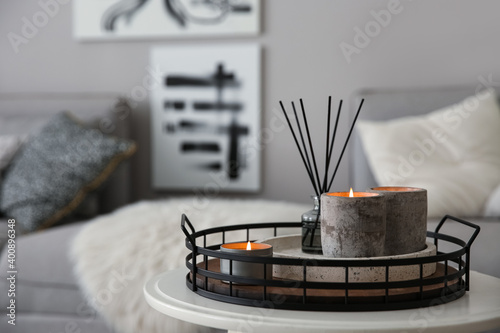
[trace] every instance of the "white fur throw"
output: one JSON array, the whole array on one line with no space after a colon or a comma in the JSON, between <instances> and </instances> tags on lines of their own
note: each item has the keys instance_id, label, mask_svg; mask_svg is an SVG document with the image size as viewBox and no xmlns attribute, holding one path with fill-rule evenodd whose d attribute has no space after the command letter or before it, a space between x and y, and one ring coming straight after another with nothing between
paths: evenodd
<instances>
[{"instance_id":1,"label":"white fur throw","mask_svg":"<svg viewBox=\"0 0 500 333\"><path fill-rule=\"evenodd\" d=\"M236 200L188 198L149 202L141 202L125 207L105 216L99 217L88 223L76 237L72 245L71 254L75 264L75 269L81 285L91 302L116 331L125 333L186 332L208 332L213 330L177 320L162 314L151 308L146 302L143 295L143 286L148 279L161 272L184 266L185 257L188 252L184 244L185 237L180 228L181 213L185 213L197 230L218 226L256 222L271 222L300 221L301 214L313 207L305 205L257 200ZM179 287L185 287L184 281L179 281Z\"/></svg>"}]
</instances>

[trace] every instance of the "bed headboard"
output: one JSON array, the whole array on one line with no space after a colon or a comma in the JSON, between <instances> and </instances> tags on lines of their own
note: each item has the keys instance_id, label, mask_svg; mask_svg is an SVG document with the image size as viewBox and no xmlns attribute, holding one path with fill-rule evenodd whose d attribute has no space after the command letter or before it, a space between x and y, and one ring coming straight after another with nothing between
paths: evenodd
<instances>
[{"instance_id":1,"label":"bed headboard","mask_svg":"<svg viewBox=\"0 0 500 333\"><path fill-rule=\"evenodd\" d=\"M130 138L130 110L125 100L121 99L117 93L1 93L0 97L0 134L26 134L35 132L46 123L50 117L61 111L70 111L84 122L92 122L97 125L101 124L103 131L112 135L126 138ZM130 202L131 192L131 187L130 183L131 175L129 163L125 162L120 165L113 174L101 188L97 196L98 213L107 213Z\"/></svg>"},{"instance_id":2,"label":"bed headboard","mask_svg":"<svg viewBox=\"0 0 500 333\"><path fill-rule=\"evenodd\" d=\"M458 102L476 93L476 87L472 86L466 87L461 87L444 87L428 89L398 90L387 90L363 89L356 92L351 96L350 107L350 115L353 117L362 97L366 99L362 110L358 119L381 121L413 115L421 115ZM350 178L350 184L353 184L353 188L359 191L383 184L377 184L368 164L358 133L356 131L352 139L349 162Z\"/></svg>"}]
</instances>

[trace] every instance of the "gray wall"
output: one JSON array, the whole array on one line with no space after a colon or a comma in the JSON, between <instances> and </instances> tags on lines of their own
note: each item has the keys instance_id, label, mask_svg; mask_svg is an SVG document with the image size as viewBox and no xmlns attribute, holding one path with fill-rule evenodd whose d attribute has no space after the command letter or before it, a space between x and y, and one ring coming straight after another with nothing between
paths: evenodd
<instances>
[{"instance_id":1,"label":"gray wall","mask_svg":"<svg viewBox=\"0 0 500 333\"><path fill-rule=\"evenodd\" d=\"M15 53L7 38L9 32L20 34L24 16L30 18L41 8L36 0L11 1L2 0L0 4L0 92L116 92L128 95L147 75L149 48L153 45L176 45L196 43L231 43L235 41L258 41L263 47L262 107L264 128L270 128L271 119L277 115L278 101L304 98L309 111L317 116L310 124L318 140L324 136L324 124L327 96L331 94L336 98L347 98L356 90L367 87L382 88L477 84L479 76L486 77L492 73L494 82L500 81L500 43L498 43L500 2L493 0L449 0L401 1L385 26L376 23L373 13L390 7L391 1L263 0L262 35L252 38L217 38L178 40L152 40L84 43L76 42L72 36L72 3L61 5L59 12ZM259 197L307 202L312 191L288 130L279 125L262 147L263 163L262 168L263 178L262 191ZM151 198L173 194L152 192L150 188L149 121L147 99L136 108L133 115L133 136L139 143L140 149L133 161L133 182L135 199ZM332 190L344 190L348 188L348 166L346 157ZM343 42L358 47L348 62L340 47ZM363 40L356 34L356 28L372 30L370 40ZM339 136L344 137L347 133L347 120L342 120Z\"/></svg>"}]
</instances>

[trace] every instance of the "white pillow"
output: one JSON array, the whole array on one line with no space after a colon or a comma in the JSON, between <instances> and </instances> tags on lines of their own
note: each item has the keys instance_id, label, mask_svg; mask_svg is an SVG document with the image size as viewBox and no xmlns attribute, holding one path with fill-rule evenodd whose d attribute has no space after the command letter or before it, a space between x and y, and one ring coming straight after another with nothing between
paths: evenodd
<instances>
[{"instance_id":1,"label":"white pillow","mask_svg":"<svg viewBox=\"0 0 500 333\"><path fill-rule=\"evenodd\" d=\"M357 125L370 166L379 185L415 186L427 189L429 205L428 216L441 217L446 214L461 216L478 216L482 215L488 197L500 182L500 111L494 91L487 90L468 98L460 103L421 116L400 118L384 122L360 121Z\"/></svg>"}]
</instances>

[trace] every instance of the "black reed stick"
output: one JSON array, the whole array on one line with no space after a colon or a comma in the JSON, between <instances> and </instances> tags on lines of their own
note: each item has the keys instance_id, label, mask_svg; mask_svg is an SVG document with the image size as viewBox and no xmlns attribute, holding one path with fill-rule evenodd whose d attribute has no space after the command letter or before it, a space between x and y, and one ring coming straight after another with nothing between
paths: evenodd
<instances>
[{"instance_id":1,"label":"black reed stick","mask_svg":"<svg viewBox=\"0 0 500 333\"><path fill-rule=\"evenodd\" d=\"M299 153L301 157L310 179L315 191L316 195L320 196L319 195L318 189L316 187L313 175L312 176L312 171L308 169L307 163L303 154L296 136L290 121L283 105L281 101L279 103L284 114L289 127L297 147L299 151Z\"/></svg>"},{"instance_id":2,"label":"black reed stick","mask_svg":"<svg viewBox=\"0 0 500 333\"><path fill-rule=\"evenodd\" d=\"M330 150L327 157L328 161L328 162L327 168L325 172L326 178L329 173L330 164L334 145L338 126L340 116L343 102L343 100L340 100L337 115L331 142L330 146ZM331 187L327 186L327 181L325 181L323 192L324 193L329 192L330 188Z\"/></svg>"},{"instance_id":3,"label":"black reed stick","mask_svg":"<svg viewBox=\"0 0 500 333\"><path fill-rule=\"evenodd\" d=\"M361 110L362 106L364 102L364 99L362 99L357 111L356 115L352 124L346 140L339 158L331 180L329 184L328 189L330 188L332 184L339 166L346 148L353 130L355 124L357 120L359 114Z\"/></svg>"},{"instance_id":4,"label":"black reed stick","mask_svg":"<svg viewBox=\"0 0 500 333\"><path fill-rule=\"evenodd\" d=\"M297 114L297 113L294 102L291 102L292 107L294 114L296 120L297 126L301 140L303 146L303 150L305 154L305 157L308 164L308 169L311 175L313 175L313 171L310 160L307 150L307 146L306 146L302 130L300 125L299 118ZM313 185L315 189L315 192L321 194L320 191L322 189L317 188L315 182L313 182Z\"/></svg>"},{"instance_id":5,"label":"black reed stick","mask_svg":"<svg viewBox=\"0 0 500 333\"><path fill-rule=\"evenodd\" d=\"M329 138L330 136L331 109L331 96L329 96L328 103L327 129L325 159L325 171L324 178L321 191L322 193L326 193L327 191L326 187L327 183L328 173L332 152L335 139L336 132L342 103L342 99L340 102L340 106L338 111L335 125L331 143ZM310 242L309 246L312 248L316 230L318 226L319 220L319 215L317 215L314 227L311 232ZM310 230L309 228L306 233L302 242L303 243L308 234Z\"/></svg>"},{"instance_id":6,"label":"black reed stick","mask_svg":"<svg viewBox=\"0 0 500 333\"><path fill-rule=\"evenodd\" d=\"M318 187L321 187L321 184L317 167L316 160L310 134L304 107L302 99L298 100L300 101L302 112L303 117L306 129L306 131L308 138L310 149L314 167L315 169L316 176Z\"/></svg>"},{"instance_id":7,"label":"black reed stick","mask_svg":"<svg viewBox=\"0 0 500 333\"><path fill-rule=\"evenodd\" d=\"M329 96L328 102L328 106L327 127L327 133L326 142L325 147L326 145L325 160L325 172L322 186L321 187L321 192L323 193L325 192L325 188L327 181L328 168L329 160L328 156L329 154L329 145L330 129L331 109L331 96Z\"/></svg>"}]
</instances>

